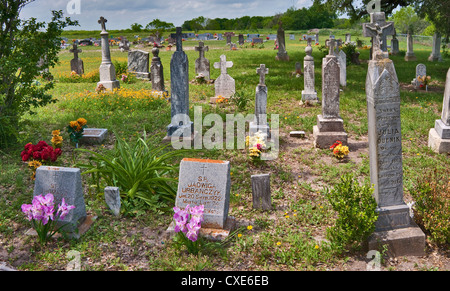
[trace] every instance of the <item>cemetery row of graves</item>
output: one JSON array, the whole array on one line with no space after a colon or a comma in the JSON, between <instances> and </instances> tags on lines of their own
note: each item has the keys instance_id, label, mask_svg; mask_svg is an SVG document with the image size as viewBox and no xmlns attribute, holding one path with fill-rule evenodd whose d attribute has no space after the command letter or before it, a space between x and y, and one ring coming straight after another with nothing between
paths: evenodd
<instances>
[{"instance_id":1,"label":"cemetery row of graves","mask_svg":"<svg viewBox=\"0 0 450 291\"><path fill-rule=\"evenodd\" d=\"M23 115L19 142L15 151L4 153L0 186L2 216L0 222L0 262L19 270L362 270L373 267L373 251L379 254L375 267L390 270L448 270L449 217L450 87L449 58L440 53L440 39L436 38L432 47L415 46L411 38L399 44L394 35L394 22L385 22L384 13L372 13L370 23L363 25L363 34L370 47L357 46L349 37L309 35L286 38L281 25L275 37L224 34L225 39L192 40L178 28L169 42L132 45L124 42L117 48L111 45L104 17L99 20L102 30L99 46L73 46L60 52L60 61L52 70L55 86L51 93L58 101L37 110L37 115ZM52 234L47 228L53 221L63 231ZM35 85L49 81L38 77Z\"/></svg>"}]
</instances>

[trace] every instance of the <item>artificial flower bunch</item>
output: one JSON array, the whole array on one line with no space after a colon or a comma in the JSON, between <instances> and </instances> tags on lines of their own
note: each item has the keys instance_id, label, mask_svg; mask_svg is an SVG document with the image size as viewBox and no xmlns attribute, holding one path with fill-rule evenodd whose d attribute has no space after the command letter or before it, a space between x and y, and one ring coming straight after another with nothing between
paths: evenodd
<instances>
[{"instance_id":1,"label":"artificial flower bunch","mask_svg":"<svg viewBox=\"0 0 450 291\"><path fill-rule=\"evenodd\" d=\"M56 162L57 158L61 155L62 152L60 148L55 148L55 149L44 141L39 141L35 146L31 143L26 144L23 151L21 153L21 157L24 162L28 161L31 159L42 162Z\"/></svg>"},{"instance_id":2,"label":"artificial flower bunch","mask_svg":"<svg viewBox=\"0 0 450 291\"><path fill-rule=\"evenodd\" d=\"M219 95L216 100L216 104L223 104L228 102L228 98L224 97L220 95Z\"/></svg>"},{"instance_id":3,"label":"artificial flower bunch","mask_svg":"<svg viewBox=\"0 0 450 291\"><path fill-rule=\"evenodd\" d=\"M204 205L192 207L188 204L183 210L178 207L173 207L174 213L173 217L175 224L174 230L177 234L177 240L187 247L188 251L191 253L197 254L200 250L198 241L201 224L204 220Z\"/></svg>"},{"instance_id":4,"label":"artificial flower bunch","mask_svg":"<svg viewBox=\"0 0 450 291\"><path fill-rule=\"evenodd\" d=\"M84 130L87 126L87 120L83 118L79 118L75 121L70 121L69 125L67 128L71 141L75 143L76 144L78 144L79 140L83 137L83 132Z\"/></svg>"},{"instance_id":5,"label":"artificial flower bunch","mask_svg":"<svg viewBox=\"0 0 450 291\"><path fill-rule=\"evenodd\" d=\"M246 145L249 149L249 156L253 159L260 159L264 149L266 149L266 145L265 141L267 135L263 133L260 130L253 135L249 136L246 137Z\"/></svg>"},{"instance_id":6,"label":"artificial flower bunch","mask_svg":"<svg viewBox=\"0 0 450 291\"><path fill-rule=\"evenodd\" d=\"M57 232L61 229L64 225L56 229L56 223L58 219L63 220L71 210L75 208L75 206L66 204L64 199L64 197L58 207L55 214L54 196L50 193L47 194L35 196L32 201L32 204L23 204L21 207L22 212L24 213L29 221L32 221L34 229L36 230L39 239L41 243L45 243Z\"/></svg>"},{"instance_id":7,"label":"artificial flower bunch","mask_svg":"<svg viewBox=\"0 0 450 291\"><path fill-rule=\"evenodd\" d=\"M431 79L431 77L429 76L425 76L426 75L422 76L417 76L417 80L420 85L418 85L422 88L426 87L429 82Z\"/></svg>"},{"instance_id":8,"label":"artificial flower bunch","mask_svg":"<svg viewBox=\"0 0 450 291\"><path fill-rule=\"evenodd\" d=\"M337 141L329 148L333 150L333 154L337 159L341 160L346 157L349 153L349 149L348 146L344 146L341 141Z\"/></svg>"},{"instance_id":9,"label":"artificial flower bunch","mask_svg":"<svg viewBox=\"0 0 450 291\"><path fill-rule=\"evenodd\" d=\"M60 137L60 130L53 130L52 133L52 137L51 142L54 148L60 148L62 147L62 143L63 139L61 135Z\"/></svg>"},{"instance_id":10,"label":"artificial flower bunch","mask_svg":"<svg viewBox=\"0 0 450 291\"><path fill-rule=\"evenodd\" d=\"M42 167L42 163L41 162L36 160L33 160L29 162L28 163L29 168L32 170L32 180L35 180L36 171L41 165Z\"/></svg>"}]
</instances>

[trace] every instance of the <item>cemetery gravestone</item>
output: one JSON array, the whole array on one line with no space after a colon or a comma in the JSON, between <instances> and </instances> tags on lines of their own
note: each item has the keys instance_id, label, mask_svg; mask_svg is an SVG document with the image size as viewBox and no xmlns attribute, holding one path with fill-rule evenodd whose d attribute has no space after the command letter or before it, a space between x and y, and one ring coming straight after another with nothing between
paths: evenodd
<instances>
[{"instance_id":1,"label":"cemetery gravestone","mask_svg":"<svg viewBox=\"0 0 450 291\"><path fill-rule=\"evenodd\" d=\"M433 36L432 52L427 60L432 62L437 61L441 62L442 61L442 57L440 52L441 46L441 37L440 33L436 32L435 32Z\"/></svg>"},{"instance_id":2,"label":"cemetery gravestone","mask_svg":"<svg viewBox=\"0 0 450 291\"><path fill-rule=\"evenodd\" d=\"M282 26L282 22L279 22L279 25L277 33L278 51L276 58L277 60L288 61L289 61L289 57L286 50L285 36L285 32Z\"/></svg>"},{"instance_id":3,"label":"cemetery gravestone","mask_svg":"<svg viewBox=\"0 0 450 291\"><path fill-rule=\"evenodd\" d=\"M102 62L99 69L100 75L100 82L98 82L97 86L103 85L107 89L111 91L116 88L120 88L120 82L116 78L116 73L115 68L111 60L109 44L109 34L106 30L106 25L104 24L108 21L102 16L98 22L102 28L101 36L102 58Z\"/></svg>"},{"instance_id":4,"label":"cemetery gravestone","mask_svg":"<svg viewBox=\"0 0 450 291\"><path fill-rule=\"evenodd\" d=\"M398 39L397 39L395 34L394 34L391 40L391 51L390 51L392 55L397 55L399 52L399 44Z\"/></svg>"},{"instance_id":5,"label":"cemetery gravestone","mask_svg":"<svg viewBox=\"0 0 450 291\"><path fill-rule=\"evenodd\" d=\"M238 38L238 42L240 46L244 45L244 38L243 34L239 34Z\"/></svg>"},{"instance_id":6,"label":"cemetery gravestone","mask_svg":"<svg viewBox=\"0 0 450 291\"><path fill-rule=\"evenodd\" d=\"M302 92L302 101L305 101L314 103L318 102L318 98L317 93L315 89L314 64L314 59L312 56L311 38L308 38L308 43L305 49L306 56L304 58L304 63L303 61L304 69L304 89Z\"/></svg>"},{"instance_id":7,"label":"cemetery gravestone","mask_svg":"<svg viewBox=\"0 0 450 291\"><path fill-rule=\"evenodd\" d=\"M188 205L193 206L204 205L204 219L200 233L204 235L212 236L214 238L219 238L228 235L234 226L234 219L228 216L231 184L230 171L230 161L184 158L180 164L180 170L178 188L175 205L180 208L184 208Z\"/></svg>"},{"instance_id":8,"label":"cemetery gravestone","mask_svg":"<svg viewBox=\"0 0 450 291\"><path fill-rule=\"evenodd\" d=\"M76 168L41 166L36 171L34 191L32 196L45 195L49 193L53 194L56 207L62 200L64 198L66 204L75 206L63 220L59 220L57 224L59 228L64 225L63 230L68 232L69 236L78 238L83 234L80 229L85 229L81 226L92 220L87 219L86 209L84 200L80 169Z\"/></svg>"},{"instance_id":9,"label":"cemetery gravestone","mask_svg":"<svg viewBox=\"0 0 450 291\"><path fill-rule=\"evenodd\" d=\"M270 128L267 122L267 98L268 96L267 87L265 84L265 75L269 73L269 69L265 67L262 63L259 68L255 71L260 75L260 82L256 88L255 103L255 120L249 124L249 131L250 135L253 135L259 131L266 135L270 139Z\"/></svg>"},{"instance_id":10,"label":"cemetery gravestone","mask_svg":"<svg viewBox=\"0 0 450 291\"><path fill-rule=\"evenodd\" d=\"M343 50L339 50L337 57L338 59L340 70L340 85L344 87L346 86L346 81L347 77L346 72L346 67L347 57L344 51Z\"/></svg>"},{"instance_id":11,"label":"cemetery gravestone","mask_svg":"<svg viewBox=\"0 0 450 291\"><path fill-rule=\"evenodd\" d=\"M370 175L371 183L374 187L374 196L378 205L378 219L375 225L375 232L369 240L369 249L377 249L378 242L387 243L389 250L397 256L408 255L424 255L425 236L419 228L414 226L409 214L409 208L403 200L403 177L401 131L400 106L400 88L394 65L388 54L382 51L380 41L374 41L374 54L369 64L366 82L367 105L368 111ZM385 19L384 12L370 13L372 26L377 19ZM385 34L387 30L393 29L385 26L379 29L378 34Z\"/></svg>"},{"instance_id":12,"label":"cemetery gravestone","mask_svg":"<svg viewBox=\"0 0 450 291\"><path fill-rule=\"evenodd\" d=\"M78 54L82 52L82 50L77 48L77 44L75 43L74 42L72 50L71 48L69 52L74 54L74 58L71 61L71 71L76 73L81 76L82 75L84 74L84 64L82 60L80 58L79 60Z\"/></svg>"},{"instance_id":13,"label":"cemetery gravestone","mask_svg":"<svg viewBox=\"0 0 450 291\"><path fill-rule=\"evenodd\" d=\"M420 86L424 84L423 82L418 80L418 77L426 77L427 75L426 70L426 66L423 64L418 64L416 67L416 77L412 80L411 84L413 84L415 88L416 89L420 87Z\"/></svg>"},{"instance_id":14,"label":"cemetery gravestone","mask_svg":"<svg viewBox=\"0 0 450 291\"><path fill-rule=\"evenodd\" d=\"M168 133L165 140L171 139L172 135L177 131L177 136L180 137L189 138L188 134L194 134L194 125L189 118L189 67L188 58L182 47L182 36L181 27L176 27L176 51L173 53L170 64L171 80L171 123L167 128Z\"/></svg>"},{"instance_id":15,"label":"cemetery gravestone","mask_svg":"<svg viewBox=\"0 0 450 291\"><path fill-rule=\"evenodd\" d=\"M434 151L438 153L450 153L450 68L447 73L446 80L441 119L435 121L435 127L430 129L429 136L428 146Z\"/></svg>"},{"instance_id":16,"label":"cemetery gravestone","mask_svg":"<svg viewBox=\"0 0 450 291\"><path fill-rule=\"evenodd\" d=\"M120 191L118 187L113 187L109 186L104 188L105 201L108 206L115 216L119 216L120 215L121 201L120 195Z\"/></svg>"},{"instance_id":17,"label":"cemetery gravestone","mask_svg":"<svg viewBox=\"0 0 450 291\"><path fill-rule=\"evenodd\" d=\"M404 59L406 60L404 61L415 61L416 59L416 57L413 50L413 38L411 33L409 32L408 31L407 38L407 51Z\"/></svg>"},{"instance_id":18,"label":"cemetery gravestone","mask_svg":"<svg viewBox=\"0 0 450 291\"><path fill-rule=\"evenodd\" d=\"M81 139L80 138L80 143L93 145L94 144L100 144L106 139L108 131L107 129L97 128L85 128L83 132L83 135Z\"/></svg>"},{"instance_id":19,"label":"cemetery gravestone","mask_svg":"<svg viewBox=\"0 0 450 291\"><path fill-rule=\"evenodd\" d=\"M214 68L219 69L221 72L218 78L214 81L215 87L215 97L212 97L210 101L211 103L215 103L219 96L226 98L229 98L234 95L235 91L235 81L227 72L227 68L231 68L233 65L233 61L227 61L225 55L220 55L220 62L214 63Z\"/></svg>"},{"instance_id":20,"label":"cemetery gravestone","mask_svg":"<svg viewBox=\"0 0 450 291\"><path fill-rule=\"evenodd\" d=\"M209 60L205 58L205 51L209 51L209 47L205 46L203 42L199 42L199 46L194 49L199 52L199 57L195 62L195 72L197 75L201 74L206 78L204 79L210 81L210 62Z\"/></svg>"},{"instance_id":21,"label":"cemetery gravestone","mask_svg":"<svg viewBox=\"0 0 450 291\"><path fill-rule=\"evenodd\" d=\"M150 80L149 65L149 53L145 51L139 50L133 50L128 52L128 71L134 74L135 74L138 79Z\"/></svg>"},{"instance_id":22,"label":"cemetery gravestone","mask_svg":"<svg viewBox=\"0 0 450 291\"><path fill-rule=\"evenodd\" d=\"M258 37L259 38L253 38L252 41L254 44L260 44L264 43L263 39Z\"/></svg>"},{"instance_id":23,"label":"cemetery gravestone","mask_svg":"<svg viewBox=\"0 0 450 291\"><path fill-rule=\"evenodd\" d=\"M156 91L162 92L166 92L165 87L164 81L163 66L161 62L161 60L159 56L159 51L158 47L155 46L152 50L153 57L152 60L150 68L152 85L152 89Z\"/></svg>"},{"instance_id":24,"label":"cemetery gravestone","mask_svg":"<svg viewBox=\"0 0 450 291\"><path fill-rule=\"evenodd\" d=\"M337 42L335 39L331 38L326 41L326 44L329 48L329 54L323 59L322 70L322 114L317 116L317 124L313 128L314 143L317 148L328 148L338 140L342 142L343 145L347 144L348 135L344 130L343 121L339 114L339 97L340 75L340 71L339 64L336 57L333 53Z\"/></svg>"},{"instance_id":25,"label":"cemetery gravestone","mask_svg":"<svg viewBox=\"0 0 450 291\"><path fill-rule=\"evenodd\" d=\"M270 180L270 174L261 174L257 175L252 175L251 177L252 189L252 193L253 209L257 209L270 210L272 207L271 197Z\"/></svg>"}]
</instances>

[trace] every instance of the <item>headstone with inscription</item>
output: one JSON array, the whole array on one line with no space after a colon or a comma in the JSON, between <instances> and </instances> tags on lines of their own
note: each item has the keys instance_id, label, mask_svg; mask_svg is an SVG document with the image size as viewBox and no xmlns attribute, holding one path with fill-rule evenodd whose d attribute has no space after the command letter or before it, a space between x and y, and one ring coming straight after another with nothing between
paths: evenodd
<instances>
[{"instance_id":1,"label":"headstone with inscription","mask_svg":"<svg viewBox=\"0 0 450 291\"><path fill-rule=\"evenodd\" d=\"M339 114L339 108L340 70L338 60L334 54L335 46L338 44L334 38L331 38L326 41L326 44L329 48L329 54L323 59L322 68L322 114L317 116L317 125L313 126L314 145L319 148L328 148L339 140L345 145L347 142L348 134L344 131L343 120Z\"/></svg>"},{"instance_id":2,"label":"headstone with inscription","mask_svg":"<svg viewBox=\"0 0 450 291\"><path fill-rule=\"evenodd\" d=\"M304 72L304 89L302 92L302 101L305 101L315 103L319 101L315 87L314 64L314 59L312 56L312 45L311 47L312 38L308 38L307 41L308 41L307 46L305 49L306 57L305 55L303 64Z\"/></svg>"},{"instance_id":3,"label":"headstone with inscription","mask_svg":"<svg viewBox=\"0 0 450 291\"><path fill-rule=\"evenodd\" d=\"M411 220L409 207L405 203L403 199L403 178L401 128L400 103L400 88L394 65L388 54L383 51L379 39L380 35L386 35L387 30L393 31L393 27L384 26L380 27L376 20L385 19L384 12L370 13L372 27L377 25L378 37L374 37L374 47L372 60L369 62L366 80L366 92L368 115L368 125L370 172L371 183L374 187L374 196L378 206L377 211L379 216L375 224L375 232L369 240L369 249L376 249L380 242L388 245L388 250L396 256L409 255L424 255L425 235Z\"/></svg>"},{"instance_id":4,"label":"headstone with inscription","mask_svg":"<svg viewBox=\"0 0 450 291\"><path fill-rule=\"evenodd\" d=\"M231 184L230 169L230 162L219 160L197 159L184 158L180 164L178 188L175 205L180 208L184 208L188 205L193 206L204 205L204 218L201 233L211 235L218 234L227 235L233 227L234 219L228 216Z\"/></svg>"},{"instance_id":5,"label":"headstone with inscription","mask_svg":"<svg viewBox=\"0 0 450 291\"><path fill-rule=\"evenodd\" d=\"M163 64L162 66L161 60L159 56L159 49L156 45L152 50L153 57L151 62L150 69L152 88L153 90L161 92L165 92L164 75Z\"/></svg>"},{"instance_id":6,"label":"headstone with inscription","mask_svg":"<svg viewBox=\"0 0 450 291\"><path fill-rule=\"evenodd\" d=\"M278 51L277 53L276 60L287 61L289 61L289 57L287 51L286 51L285 32L282 26L282 22L280 20L277 33Z\"/></svg>"},{"instance_id":7,"label":"headstone with inscription","mask_svg":"<svg viewBox=\"0 0 450 291\"><path fill-rule=\"evenodd\" d=\"M49 193L53 194L54 198L54 202L56 206L61 203L62 199L64 198L66 204L75 206L64 219L58 221L58 226L64 226L63 229L77 238L77 227L79 231L79 227L85 222L87 217L82 184L80 168L55 167L51 166L41 166L36 171L35 182L33 196L41 195L45 195Z\"/></svg>"},{"instance_id":8,"label":"headstone with inscription","mask_svg":"<svg viewBox=\"0 0 450 291\"><path fill-rule=\"evenodd\" d=\"M442 112L441 119L435 121L435 127L430 129L429 136L428 146L434 151L438 153L450 153L450 68L447 73L446 80L444 95Z\"/></svg>"},{"instance_id":9,"label":"headstone with inscription","mask_svg":"<svg viewBox=\"0 0 450 291\"><path fill-rule=\"evenodd\" d=\"M149 65L149 53L145 51L139 50L132 50L128 52L128 71L134 74L139 79L150 80Z\"/></svg>"},{"instance_id":10,"label":"headstone with inscription","mask_svg":"<svg viewBox=\"0 0 450 291\"><path fill-rule=\"evenodd\" d=\"M421 63L416 66L416 75L414 79L412 80L411 84L414 85L415 89L419 88L422 84L423 86L423 82L418 79L418 77L425 77L426 79L427 74L426 70L426 66L423 64Z\"/></svg>"}]
</instances>

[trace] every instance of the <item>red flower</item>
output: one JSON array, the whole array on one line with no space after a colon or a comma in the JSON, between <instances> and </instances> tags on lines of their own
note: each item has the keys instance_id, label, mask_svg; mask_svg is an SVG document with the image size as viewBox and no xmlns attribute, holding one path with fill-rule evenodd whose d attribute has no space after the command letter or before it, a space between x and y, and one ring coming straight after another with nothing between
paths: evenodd
<instances>
[{"instance_id":1,"label":"red flower","mask_svg":"<svg viewBox=\"0 0 450 291\"><path fill-rule=\"evenodd\" d=\"M342 142L340 141L336 141L331 147L330 145L330 149L333 149L337 146L342 144Z\"/></svg>"}]
</instances>

